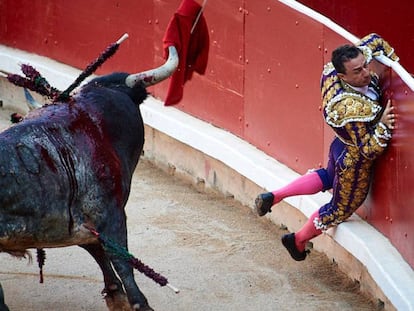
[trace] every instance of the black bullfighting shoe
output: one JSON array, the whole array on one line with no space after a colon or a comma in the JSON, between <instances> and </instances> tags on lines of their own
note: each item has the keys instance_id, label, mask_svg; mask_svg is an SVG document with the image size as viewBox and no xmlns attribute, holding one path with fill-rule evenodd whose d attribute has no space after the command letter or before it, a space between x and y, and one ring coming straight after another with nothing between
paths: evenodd
<instances>
[{"instance_id":1,"label":"black bullfighting shoe","mask_svg":"<svg viewBox=\"0 0 414 311\"><path fill-rule=\"evenodd\" d=\"M294 232L289 234L285 234L282 238L282 243L288 251L292 258L297 261L304 261L309 251L307 250L300 252L297 248L295 244L295 236Z\"/></svg>"},{"instance_id":2,"label":"black bullfighting shoe","mask_svg":"<svg viewBox=\"0 0 414 311\"><path fill-rule=\"evenodd\" d=\"M266 213L271 212L271 208L273 204L274 199L274 195L270 192L266 192L268 193L263 193L258 195L255 200L255 209L258 215L263 217Z\"/></svg>"}]
</instances>

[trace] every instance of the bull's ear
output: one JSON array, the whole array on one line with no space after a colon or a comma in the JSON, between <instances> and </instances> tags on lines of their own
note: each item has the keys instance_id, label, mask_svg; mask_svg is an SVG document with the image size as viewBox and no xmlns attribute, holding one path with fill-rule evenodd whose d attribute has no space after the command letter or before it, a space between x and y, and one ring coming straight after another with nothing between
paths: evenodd
<instances>
[{"instance_id":1,"label":"bull's ear","mask_svg":"<svg viewBox=\"0 0 414 311\"><path fill-rule=\"evenodd\" d=\"M179 59L177 51L174 46L169 46L169 55L167 61L161 66L157 68L146 71L139 73L130 75L126 78L125 83L127 86L132 88L139 83L143 84L145 87L153 85L158 83L164 80L173 74L177 67L179 63Z\"/></svg>"}]
</instances>

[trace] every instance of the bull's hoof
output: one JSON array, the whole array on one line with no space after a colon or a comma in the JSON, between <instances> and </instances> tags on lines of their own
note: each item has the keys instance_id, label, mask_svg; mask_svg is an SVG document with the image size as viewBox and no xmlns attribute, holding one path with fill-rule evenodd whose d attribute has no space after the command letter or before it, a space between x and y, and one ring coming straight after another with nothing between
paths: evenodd
<instances>
[{"instance_id":1,"label":"bull's hoof","mask_svg":"<svg viewBox=\"0 0 414 311\"><path fill-rule=\"evenodd\" d=\"M143 306L136 305L133 307L133 311L154 311L151 307L147 305Z\"/></svg>"},{"instance_id":2,"label":"bull's hoof","mask_svg":"<svg viewBox=\"0 0 414 311\"><path fill-rule=\"evenodd\" d=\"M135 304L132 308L123 289L115 285L111 288L107 288L102 291L107 306L110 311L155 311L148 305L143 305Z\"/></svg>"},{"instance_id":3,"label":"bull's hoof","mask_svg":"<svg viewBox=\"0 0 414 311\"><path fill-rule=\"evenodd\" d=\"M120 292L115 292L117 293L112 292L111 295L108 295L104 297L107 306L110 311L155 311L148 305L134 305L132 308L128 301L127 297L124 293Z\"/></svg>"},{"instance_id":4,"label":"bull's hoof","mask_svg":"<svg viewBox=\"0 0 414 311\"><path fill-rule=\"evenodd\" d=\"M118 292L111 292L110 294L106 294L104 298L107 306L110 311L133 311L129 303L126 295L122 292L116 291Z\"/></svg>"}]
</instances>

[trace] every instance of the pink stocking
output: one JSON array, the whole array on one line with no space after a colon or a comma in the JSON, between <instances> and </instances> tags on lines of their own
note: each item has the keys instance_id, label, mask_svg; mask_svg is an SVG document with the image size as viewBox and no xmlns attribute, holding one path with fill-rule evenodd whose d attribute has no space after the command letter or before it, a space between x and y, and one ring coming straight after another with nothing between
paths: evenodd
<instances>
[{"instance_id":1,"label":"pink stocking","mask_svg":"<svg viewBox=\"0 0 414 311\"><path fill-rule=\"evenodd\" d=\"M298 195L315 194L323 189L323 185L322 181L317 172L311 172L301 176L284 187L274 191L272 193L274 197L273 205L276 204L282 200L287 197Z\"/></svg>"},{"instance_id":2,"label":"pink stocking","mask_svg":"<svg viewBox=\"0 0 414 311\"><path fill-rule=\"evenodd\" d=\"M297 249L301 252L305 250L306 243L313 238L321 234L322 232L321 230L316 228L314 224L314 219L319 217L319 210L317 210L317 211L313 213L304 225L299 231L295 233L295 244Z\"/></svg>"}]
</instances>

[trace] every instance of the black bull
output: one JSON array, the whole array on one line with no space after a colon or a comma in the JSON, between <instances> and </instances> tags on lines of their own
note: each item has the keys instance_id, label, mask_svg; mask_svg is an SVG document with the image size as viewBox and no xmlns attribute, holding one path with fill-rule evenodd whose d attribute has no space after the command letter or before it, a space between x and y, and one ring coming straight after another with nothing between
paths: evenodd
<instances>
[{"instance_id":1,"label":"black bull","mask_svg":"<svg viewBox=\"0 0 414 311\"><path fill-rule=\"evenodd\" d=\"M144 140L144 127L139 106L147 96L145 88L139 84L132 88L125 86L126 73L116 73L107 76L96 78L81 88L80 92L68 103L53 103L30 113L25 120L0 133L0 251L19 256L24 255L29 248L48 248L78 245L87 250L94 258L102 269L107 297L116 303L119 297L124 297L124 289L132 310L151 310L145 297L141 292L135 282L131 266L123 259L106 252L93 234L86 229L84 225L94 227L97 232L105 235L121 246L127 247L126 217L124 209L129 195L132 176L143 148ZM2 303L0 298L0 310L7 310L6 306Z\"/></svg>"}]
</instances>

